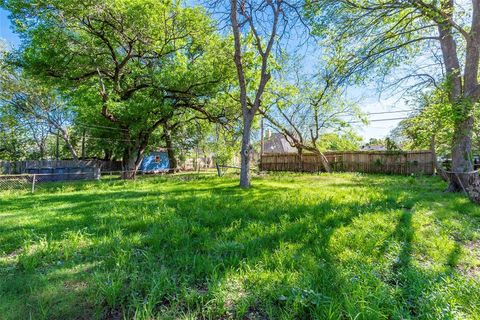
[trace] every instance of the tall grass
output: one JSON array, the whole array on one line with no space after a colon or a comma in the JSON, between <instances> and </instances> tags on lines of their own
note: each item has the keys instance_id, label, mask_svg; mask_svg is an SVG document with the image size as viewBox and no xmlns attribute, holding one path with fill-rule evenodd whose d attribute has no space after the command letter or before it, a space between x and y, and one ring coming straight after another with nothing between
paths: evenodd
<instances>
[{"instance_id":1,"label":"tall grass","mask_svg":"<svg viewBox=\"0 0 480 320\"><path fill-rule=\"evenodd\" d=\"M347 174L321 175L277 174L256 178L250 191L238 188L236 178L193 175L148 178L133 182L77 183L32 195L0 194L0 319L131 319L450 319L480 319L480 210L460 194L443 194L444 184L435 178Z\"/></svg>"}]
</instances>

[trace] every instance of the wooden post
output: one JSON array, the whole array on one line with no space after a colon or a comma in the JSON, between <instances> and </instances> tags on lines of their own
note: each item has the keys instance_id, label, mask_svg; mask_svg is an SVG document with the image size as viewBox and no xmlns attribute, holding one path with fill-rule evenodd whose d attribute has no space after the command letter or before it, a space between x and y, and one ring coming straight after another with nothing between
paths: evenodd
<instances>
[{"instance_id":1,"label":"wooden post","mask_svg":"<svg viewBox=\"0 0 480 320\"><path fill-rule=\"evenodd\" d=\"M32 187L32 193L36 192L35 191L35 186L36 176L37 175L33 174Z\"/></svg>"},{"instance_id":2,"label":"wooden post","mask_svg":"<svg viewBox=\"0 0 480 320\"><path fill-rule=\"evenodd\" d=\"M101 171L100 167L94 167L94 179L96 180L100 180L101 176Z\"/></svg>"},{"instance_id":3,"label":"wooden post","mask_svg":"<svg viewBox=\"0 0 480 320\"><path fill-rule=\"evenodd\" d=\"M59 130L57 130L56 141L56 159L58 162L59 158Z\"/></svg>"},{"instance_id":4,"label":"wooden post","mask_svg":"<svg viewBox=\"0 0 480 320\"><path fill-rule=\"evenodd\" d=\"M86 156L85 143L85 136L86 132L84 128L82 136L82 160L85 160Z\"/></svg>"}]
</instances>

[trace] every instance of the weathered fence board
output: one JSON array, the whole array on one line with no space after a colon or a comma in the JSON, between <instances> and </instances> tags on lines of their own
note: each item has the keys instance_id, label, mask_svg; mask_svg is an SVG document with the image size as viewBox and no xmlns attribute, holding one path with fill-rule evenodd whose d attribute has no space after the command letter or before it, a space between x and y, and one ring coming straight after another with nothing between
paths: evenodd
<instances>
[{"instance_id":1,"label":"weathered fence board","mask_svg":"<svg viewBox=\"0 0 480 320\"><path fill-rule=\"evenodd\" d=\"M99 168L103 171L122 171L121 161L106 161L95 159L90 160L38 160L14 161L11 162L7 161L0 161L0 174L22 174L27 173L29 169L48 168L69 168L90 167L94 167Z\"/></svg>"},{"instance_id":2,"label":"weathered fence board","mask_svg":"<svg viewBox=\"0 0 480 320\"><path fill-rule=\"evenodd\" d=\"M29 175L35 175L37 178L37 182L65 181L72 180L96 180L100 178L100 168L96 167L71 167L43 168L31 168L26 170Z\"/></svg>"},{"instance_id":3,"label":"weathered fence board","mask_svg":"<svg viewBox=\"0 0 480 320\"><path fill-rule=\"evenodd\" d=\"M397 151L354 151L350 152L328 152L324 153L334 171L395 174L407 175L408 174L433 174L435 169L433 154L429 151L409 151L405 152ZM260 166L261 170L268 171L320 172L324 170L319 156L311 153L304 154L300 157L297 153L285 153L283 154L265 154L261 156Z\"/></svg>"}]
</instances>

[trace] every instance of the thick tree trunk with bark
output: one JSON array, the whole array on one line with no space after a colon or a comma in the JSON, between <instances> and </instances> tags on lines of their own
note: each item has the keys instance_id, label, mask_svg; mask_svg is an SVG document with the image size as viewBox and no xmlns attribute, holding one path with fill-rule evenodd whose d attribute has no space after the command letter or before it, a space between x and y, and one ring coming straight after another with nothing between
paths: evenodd
<instances>
[{"instance_id":1,"label":"thick tree trunk with bark","mask_svg":"<svg viewBox=\"0 0 480 320\"><path fill-rule=\"evenodd\" d=\"M104 156L103 160L106 161L110 161L112 158L113 154L112 150L105 148L104 151Z\"/></svg>"},{"instance_id":2,"label":"thick tree trunk with bark","mask_svg":"<svg viewBox=\"0 0 480 320\"><path fill-rule=\"evenodd\" d=\"M252 148L250 142L251 127L255 115L259 109L265 89L271 77L268 64L273 46L278 36L278 26L280 17L284 12L283 1L266 1L264 9L268 7L271 11L271 26L265 38L266 42L264 46L261 35L260 36L253 17L249 15L245 9L246 3L245 1L238 3L238 0L230 0L230 18L234 39L234 62L236 67L240 91L240 103L242 108L243 118L243 133L242 138L241 161L240 186L244 188L250 187L250 153ZM248 99L247 92L247 84L243 62L243 53L241 35L242 35L241 26L238 20L238 15L240 15L245 19L241 24L243 25L248 24L251 32L255 38L255 46L261 58L261 66L259 74L259 80L253 99ZM252 7L252 2L248 4Z\"/></svg>"},{"instance_id":3,"label":"thick tree trunk with bark","mask_svg":"<svg viewBox=\"0 0 480 320\"><path fill-rule=\"evenodd\" d=\"M472 0L472 13L470 30L464 29L459 30L466 42L464 71L462 77L455 39L452 31L455 26L448 22L453 20L455 4L453 0L440 2L442 11L448 19L439 24L439 31L442 54L447 74L447 78L450 82L450 101L454 107L457 119L455 123L452 145L452 164L449 184L447 191L457 192L462 191L468 191L470 197L474 202L477 197L471 195L469 190L476 194L473 190L478 187L478 174L472 174L473 168L471 156L471 139L474 120L472 115L473 105L479 101L479 83L478 79L480 50L480 1Z\"/></svg>"},{"instance_id":4,"label":"thick tree trunk with bark","mask_svg":"<svg viewBox=\"0 0 480 320\"><path fill-rule=\"evenodd\" d=\"M252 148L250 143L251 135L251 127L253 119L253 115L244 114L244 121L242 138L241 157L240 187L245 188L250 187L250 153Z\"/></svg>"},{"instance_id":5,"label":"thick tree trunk with bark","mask_svg":"<svg viewBox=\"0 0 480 320\"><path fill-rule=\"evenodd\" d=\"M436 148L436 135L432 133L430 140L430 149L434 163L436 173L441 177L443 181L449 181L449 177L448 176L444 169L438 161L437 159Z\"/></svg>"},{"instance_id":6,"label":"thick tree trunk with bark","mask_svg":"<svg viewBox=\"0 0 480 320\"><path fill-rule=\"evenodd\" d=\"M170 130L166 124L163 125L164 132L163 132L165 143L167 149L167 153L169 161L169 173L173 173L177 171L177 161L176 157Z\"/></svg>"},{"instance_id":7,"label":"thick tree trunk with bark","mask_svg":"<svg viewBox=\"0 0 480 320\"><path fill-rule=\"evenodd\" d=\"M250 149L251 147L250 143L251 127L254 115L255 115L256 111L255 107L249 107L247 99L247 89L244 69L243 67L242 56L241 33L239 24L237 18L237 0L230 0L231 8L230 16L234 38L234 62L236 66L240 89L240 103L242 108L243 122L242 143L240 156L241 160L240 181L240 187L245 188L250 188ZM261 81L265 81L262 74Z\"/></svg>"},{"instance_id":8,"label":"thick tree trunk with bark","mask_svg":"<svg viewBox=\"0 0 480 320\"><path fill-rule=\"evenodd\" d=\"M148 136L144 133L139 135L139 138L133 143L126 145L124 149L122 161L122 168L123 172L122 175L122 179L135 179L138 170L140 166L143 159L144 152L148 144L149 133Z\"/></svg>"},{"instance_id":9,"label":"thick tree trunk with bark","mask_svg":"<svg viewBox=\"0 0 480 320\"><path fill-rule=\"evenodd\" d=\"M170 165L169 171L170 173L174 173L178 171L178 164L175 153L175 149L174 151L170 146L169 148L167 143L167 153L169 161L169 165Z\"/></svg>"},{"instance_id":10,"label":"thick tree trunk with bark","mask_svg":"<svg viewBox=\"0 0 480 320\"><path fill-rule=\"evenodd\" d=\"M466 119L456 122L455 127L452 149L452 162L451 171L458 173L470 172L473 171L473 167L471 155L471 134L473 127L473 117L467 117ZM450 180L450 183L446 191L455 192L462 191L463 188L468 185L468 175L461 174Z\"/></svg>"},{"instance_id":11,"label":"thick tree trunk with bark","mask_svg":"<svg viewBox=\"0 0 480 320\"><path fill-rule=\"evenodd\" d=\"M299 172L303 172L303 149L301 147L297 147L297 153L299 157L299 161L298 170Z\"/></svg>"},{"instance_id":12,"label":"thick tree trunk with bark","mask_svg":"<svg viewBox=\"0 0 480 320\"><path fill-rule=\"evenodd\" d=\"M40 160L44 160L45 156L45 148L43 144L42 144L37 147L39 147L40 155Z\"/></svg>"},{"instance_id":13,"label":"thick tree trunk with bark","mask_svg":"<svg viewBox=\"0 0 480 320\"><path fill-rule=\"evenodd\" d=\"M129 146L124 149L122 161L122 176L121 174L122 179L135 179L138 170L142 161L144 152L144 148L142 148L131 146Z\"/></svg>"},{"instance_id":14,"label":"thick tree trunk with bark","mask_svg":"<svg viewBox=\"0 0 480 320\"><path fill-rule=\"evenodd\" d=\"M465 68L465 73L462 80L461 69L458 57L457 46L453 34L451 25L445 23L438 26L441 49L447 76L450 85L449 100L454 105L454 109L460 118L455 124L452 145L452 160L451 171L459 173L472 171L471 154L471 138L473 126L473 117L468 115L468 111L469 107L465 100L470 98L478 84L477 74L478 66L471 66L469 69ZM458 192L463 190L468 183L467 175L449 175L450 181L447 191L452 192ZM467 49L466 64L470 66L475 60L478 65L478 52L472 55L472 40L470 40ZM443 3L445 12L449 15L453 15L453 2L448 1Z\"/></svg>"}]
</instances>

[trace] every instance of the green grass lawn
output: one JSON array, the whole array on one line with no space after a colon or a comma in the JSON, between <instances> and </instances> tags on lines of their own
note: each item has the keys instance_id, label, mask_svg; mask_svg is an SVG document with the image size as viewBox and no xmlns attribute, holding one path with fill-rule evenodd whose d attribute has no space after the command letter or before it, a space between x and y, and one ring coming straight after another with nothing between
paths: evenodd
<instances>
[{"instance_id":1,"label":"green grass lawn","mask_svg":"<svg viewBox=\"0 0 480 320\"><path fill-rule=\"evenodd\" d=\"M230 319L480 319L480 209L460 194L443 194L445 185L436 178L345 174L300 175L288 174L257 177L250 190L240 190L234 176L219 178L209 175L180 175L172 177L151 177L133 182L120 181L76 183L33 194L0 194L0 319L131 319Z\"/></svg>"}]
</instances>

